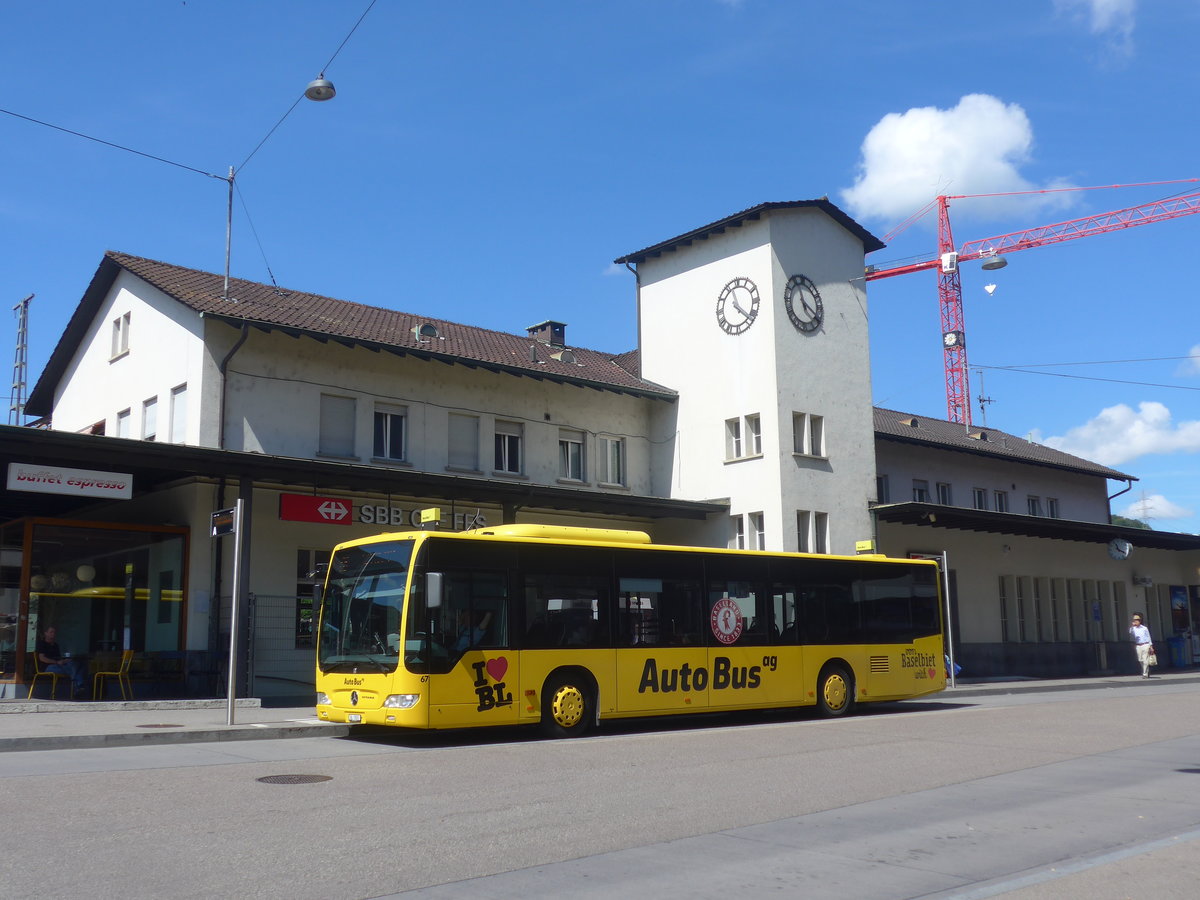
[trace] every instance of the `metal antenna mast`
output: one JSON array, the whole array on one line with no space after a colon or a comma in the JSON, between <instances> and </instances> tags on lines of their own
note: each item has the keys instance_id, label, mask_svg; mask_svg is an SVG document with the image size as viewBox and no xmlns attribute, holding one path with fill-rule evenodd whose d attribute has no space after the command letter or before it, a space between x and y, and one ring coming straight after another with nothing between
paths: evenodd
<instances>
[{"instance_id":1,"label":"metal antenna mast","mask_svg":"<svg viewBox=\"0 0 1200 900\"><path fill-rule=\"evenodd\" d=\"M26 394L28 329L28 307L35 295L31 294L12 308L18 317L17 334L8 425L24 425Z\"/></svg>"},{"instance_id":2,"label":"metal antenna mast","mask_svg":"<svg viewBox=\"0 0 1200 900\"><path fill-rule=\"evenodd\" d=\"M978 403L985 428L987 424L986 415L986 405L995 402L994 399L986 395L986 391L984 385L984 380L983 371L979 369L974 369L979 379L979 393L976 399Z\"/></svg>"}]
</instances>

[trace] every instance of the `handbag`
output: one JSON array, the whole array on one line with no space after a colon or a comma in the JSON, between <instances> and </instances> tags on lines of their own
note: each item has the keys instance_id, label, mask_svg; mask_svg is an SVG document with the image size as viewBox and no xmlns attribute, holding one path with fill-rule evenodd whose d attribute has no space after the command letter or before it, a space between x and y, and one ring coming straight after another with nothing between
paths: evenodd
<instances>
[{"instance_id":1,"label":"handbag","mask_svg":"<svg viewBox=\"0 0 1200 900\"><path fill-rule=\"evenodd\" d=\"M1152 650L1148 656L1148 666L1157 666L1158 662L1156 652Z\"/></svg>"}]
</instances>

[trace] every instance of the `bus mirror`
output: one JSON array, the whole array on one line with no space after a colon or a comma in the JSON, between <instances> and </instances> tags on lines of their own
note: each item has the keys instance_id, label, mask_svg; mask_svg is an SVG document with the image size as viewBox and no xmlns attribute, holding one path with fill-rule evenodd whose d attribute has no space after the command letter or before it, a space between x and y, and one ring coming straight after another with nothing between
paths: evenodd
<instances>
[{"instance_id":1,"label":"bus mirror","mask_svg":"<svg viewBox=\"0 0 1200 900\"><path fill-rule=\"evenodd\" d=\"M427 572L425 578L426 606L431 609L438 608L442 605L443 591L443 573L437 572Z\"/></svg>"}]
</instances>

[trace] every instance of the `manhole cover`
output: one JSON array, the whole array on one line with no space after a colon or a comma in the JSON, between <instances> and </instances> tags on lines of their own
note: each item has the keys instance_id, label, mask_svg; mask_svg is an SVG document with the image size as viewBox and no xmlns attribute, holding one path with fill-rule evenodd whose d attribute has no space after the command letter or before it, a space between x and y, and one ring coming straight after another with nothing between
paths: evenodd
<instances>
[{"instance_id":1,"label":"manhole cover","mask_svg":"<svg viewBox=\"0 0 1200 900\"><path fill-rule=\"evenodd\" d=\"M141 728L180 728L185 726L179 724L159 723L155 723L151 724L142 724L135 726Z\"/></svg>"},{"instance_id":2,"label":"manhole cover","mask_svg":"<svg viewBox=\"0 0 1200 900\"><path fill-rule=\"evenodd\" d=\"M279 775L271 775L258 778L257 781L270 784L295 784L316 783L331 780L332 776L308 774L283 774Z\"/></svg>"}]
</instances>

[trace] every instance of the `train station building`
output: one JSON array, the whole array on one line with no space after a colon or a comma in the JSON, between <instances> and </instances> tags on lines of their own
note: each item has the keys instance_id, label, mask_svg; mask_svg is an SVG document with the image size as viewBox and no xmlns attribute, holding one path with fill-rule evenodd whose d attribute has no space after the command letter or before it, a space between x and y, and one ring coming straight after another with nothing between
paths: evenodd
<instances>
[{"instance_id":1,"label":"train station building","mask_svg":"<svg viewBox=\"0 0 1200 900\"><path fill-rule=\"evenodd\" d=\"M109 670L130 649L128 683L137 696L214 696L222 693L236 596L238 680L243 694L292 701L312 695L314 604L323 560L339 541L418 526L420 509L439 508L441 529L459 530L512 522L638 529L665 543L852 555L868 545L893 556L947 556L953 646L965 674L1049 676L1136 671L1124 629L1131 611L1142 610L1173 665L1191 665L1200 648L1200 537L1111 525L1110 504L1136 477L1003 433L872 406L864 255L882 244L828 200L761 204L618 259L632 271L629 314L637 318L638 347L617 355L588 349L568 334L569 309L548 309L545 321L503 333L441 319L432 308L401 312L237 279L120 253L105 253L28 400L37 427L0 427L5 473L0 516L0 697L25 696L34 677L37 634L49 624L90 673ZM239 506L244 519L238 540L212 534L213 513Z\"/></svg>"}]
</instances>

